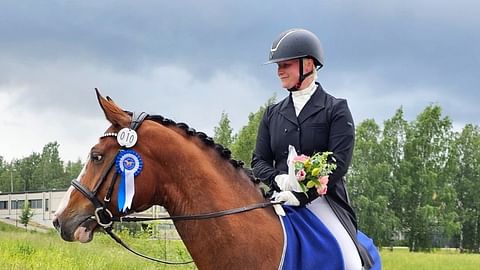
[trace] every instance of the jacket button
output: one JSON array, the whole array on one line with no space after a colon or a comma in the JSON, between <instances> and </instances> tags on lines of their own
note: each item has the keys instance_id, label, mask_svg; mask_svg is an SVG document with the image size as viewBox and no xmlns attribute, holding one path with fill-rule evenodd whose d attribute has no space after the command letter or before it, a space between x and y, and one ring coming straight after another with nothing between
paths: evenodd
<instances>
[{"instance_id":1,"label":"jacket button","mask_svg":"<svg viewBox=\"0 0 480 270\"><path fill-rule=\"evenodd\" d=\"M297 130L298 131L300 132L300 127L298 127Z\"/></svg>"},{"instance_id":2,"label":"jacket button","mask_svg":"<svg viewBox=\"0 0 480 270\"><path fill-rule=\"evenodd\" d=\"M284 129L284 132L287 133L288 131L288 129Z\"/></svg>"}]
</instances>

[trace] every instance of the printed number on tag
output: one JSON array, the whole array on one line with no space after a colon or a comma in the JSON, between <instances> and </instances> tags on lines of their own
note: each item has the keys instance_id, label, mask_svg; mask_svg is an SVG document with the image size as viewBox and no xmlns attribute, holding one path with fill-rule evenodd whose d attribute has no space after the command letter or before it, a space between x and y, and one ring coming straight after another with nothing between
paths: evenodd
<instances>
[{"instance_id":1,"label":"printed number on tag","mask_svg":"<svg viewBox=\"0 0 480 270\"><path fill-rule=\"evenodd\" d=\"M137 133L133 130L128 128L124 128L119 131L117 136L117 140L120 145L121 146L125 146L126 148L130 148L134 146L136 144L137 140Z\"/></svg>"}]
</instances>

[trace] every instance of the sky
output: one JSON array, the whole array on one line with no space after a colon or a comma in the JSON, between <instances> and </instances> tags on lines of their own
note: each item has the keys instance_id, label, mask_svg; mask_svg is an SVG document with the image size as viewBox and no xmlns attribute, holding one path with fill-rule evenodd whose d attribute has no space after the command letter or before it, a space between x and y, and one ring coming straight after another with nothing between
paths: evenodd
<instances>
[{"instance_id":1,"label":"sky","mask_svg":"<svg viewBox=\"0 0 480 270\"><path fill-rule=\"evenodd\" d=\"M265 65L272 41L282 32L291 28L305 28L315 33L321 40L325 56L325 64L318 74L318 80L330 94L347 100L357 125L366 119L373 119L379 124L392 117L398 108L403 108L406 120L411 121L428 105L439 105L456 130L461 130L465 124L480 125L480 68L480 1L470 0L447 1L439 0L387 0L358 1L350 0L324 1L314 0L292 1L224 0L140 1L34 1L0 0L0 155L7 161L28 156L33 152L40 153L47 143L57 141L63 161L82 159L109 125L97 103L94 88L111 97L124 109L161 115L189 125L212 136L223 112L227 113L235 133L247 123L249 113L254 112L274 95L280 100L288 94L276 76L276 65Z\"/></svg>"}]
</instances>

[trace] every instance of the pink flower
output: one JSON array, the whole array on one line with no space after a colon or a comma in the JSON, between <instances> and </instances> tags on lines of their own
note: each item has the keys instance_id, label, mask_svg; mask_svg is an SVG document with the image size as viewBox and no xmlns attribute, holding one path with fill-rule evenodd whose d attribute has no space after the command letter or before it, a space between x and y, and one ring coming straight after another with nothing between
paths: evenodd
<instances>
[{"instance_id":1,"label":"pink flower","mask_svg":"<svg viewBox=\"0 0 480 270\"><path fill-rule=\"evenodd\" d=\"M321 185L317 187L317 193L320 195L325 195L327 192L327 185Z\"/></svg>"},{"instance_id":2,"label":"pink flower","mask_svg":"<svg viewBox=\"0 0 480 270\"><path fill-rule=\"evenodd\" d=\"M318 179L320 183L320 186L317 187L317 193L320 195L325 195L327 192L327 185L329 181L329 177L327 176L323 176Z\"/></svg>"},{"instance_id":3,"label":"pink flower","mask_svg":"<svg viewBox=\"0 0 480 270\"><path fill-rule=\"evenodd\" d=\"M329 176L321 176L323 177L319 177L319 179L318 179L321 185L327 185L329 181Z\"/></svg>"},{"instance_id":4,"label":"pink flower","mask_svg":"<svg viewBox=\"0 0 480 270\"><path fill-rule=\"evenodd\" d=\"M302 155L294 157L293 160L293 162L302 162L302 163L306 162L309 158L308 156L302 154Z\"/></svg>"},{"instance_id":5,"label":"pink flower","mask_svg":"<svg viewBox=\"0 0 480 270\"><path fill-rule=\"evenodd\" d=\"M305 180L306 174L306 172L302 169L297 172L296 177L298 181L301 181Z\"/></svg>"}]
</instances>

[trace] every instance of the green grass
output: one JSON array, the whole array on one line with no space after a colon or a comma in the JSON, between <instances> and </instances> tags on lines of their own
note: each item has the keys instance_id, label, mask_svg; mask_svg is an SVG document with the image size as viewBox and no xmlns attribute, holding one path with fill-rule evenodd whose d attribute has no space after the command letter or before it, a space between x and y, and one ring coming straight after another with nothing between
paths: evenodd
<instances>
[{"instance_id":1,"label":"green grass","mask_svg":"<svg viewBox=\"0 0 480 270\"><path fill-rule=\"evenodd\" d=\"M18 229L13 226L0 223L0 269L51 269L55 270L86 269L109 269L113 270L144 269L196 269L194 265L180 266L168 266L148 261L131 254L112 240L106 235L97 233L93 241L87 244L71 243L63 241L56 232L45 233L27 232L23 229ZM385 249L381 253L383 269L388 270L412 269L419 270L458 270L480 269L480 254L460 254L455 251L438 251L431 253L412 253L402 247L393 251ZM164 258L167 253L167 259L173 261L182 261L191 260L182 242L173 240L169 241L159 240L134 239L122 233L121 237L141 252L154 257Z\"/></svg>"},{"instance_id":2,"label":"green grass","mask_svg":"<svg viewBox=\"0 0 480 270\"><path fill-rule=\"evenodd\" d=\"M132 254L116 243L107 235L97 233L92 242L87 244L64 242L56 232L45 233L25 232L25 230L16 230L14 226L0 224L0 269L60 269L64 270L77 269L109 269L113 270L144 269L196 269L193 264L182 266L167 266L144 259ZM121 238L138 251L147 255L163 259L167 253L167 260L174 261L187 261L191 259L182 242L177 240L166 241L160 240L133 239L127 235L122 234Z\"/></svg>"},{"instance_id":3,"label":"green grass","mask_svg":"<svg viewBox=\"0 0 480 270\"><path fill-rule=\"evenodd\" d=\"M453 250L441 250L430 253L414 252L416 253L410 252L406 248L396 249L392 252L384 249L381 253L383 269L390 270L410 269L421 270L475 270L480 269L480 254L461 254L457 251Z\"/></svg>"}]
</instances>

